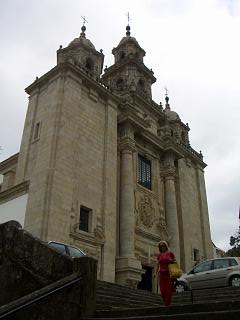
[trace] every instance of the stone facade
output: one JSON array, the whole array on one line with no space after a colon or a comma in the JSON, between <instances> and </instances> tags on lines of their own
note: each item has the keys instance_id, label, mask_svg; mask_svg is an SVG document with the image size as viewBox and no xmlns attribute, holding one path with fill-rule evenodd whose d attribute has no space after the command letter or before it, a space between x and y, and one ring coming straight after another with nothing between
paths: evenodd
<instances>
[{"instance_id":1,"label":"stone facade","mask_svg":"<svg viewBox=\"0 0 240 320\"><path fill-rule=\"evenodd\" d=\"M197 152L189 145L189 125L183 123L177 113L171 110L168 96L166 96L165 107L152 101L151 86L156 80L152 71L145 66L143 60L145 52L130 34L130 27L127 25L127 32L113 52L115 63L102 73L104 54L96 50L92 43L86 38L84 25L80 37L75 39L65 48L60 47L56 66L28 87L26 91L29 95L29 103L20 150L15 167L9 165L10 170L3 183L3 192L27 182L28 201L26 210L24 228L43 240L55 240L80 246L89 256L95 257L98 261L98 278L104 280L131 286L136 286L144 272L142 267L155 268L158 242L163 239L168 241L183 269L187 269L193 265L195 261L212 257L212 250L204 176L205 165L202 154ZM8 159L0 165L0 172L7 173ZM82 227L80 215L82 209L85 213L86 226ZM6 201L6 196L0 194L0 201Z\"/></svg>"}]
</instances>

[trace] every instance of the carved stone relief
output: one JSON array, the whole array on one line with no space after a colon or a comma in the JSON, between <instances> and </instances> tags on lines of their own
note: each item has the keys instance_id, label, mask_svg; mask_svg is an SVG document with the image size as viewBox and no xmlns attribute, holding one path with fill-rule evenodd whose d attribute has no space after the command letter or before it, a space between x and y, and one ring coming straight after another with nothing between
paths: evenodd
<instances>
[{"instance_id":1,"label":"carved stone relief","mask_svg":"<svg viewBox=\"0 0 240 320\"><path fill-rule=\"evenodd\" d=\"M163 207L160 207L159 210L159 216L157 224L157 228L160 235L161 239L168 241L170 240L169 233L168 233L166 221Z\"/></svg>"},{"instance_id":2,"label":"carved stone relief","mask_svg":"<svg viewBox=\"0 0 240 320\"><path fill-rule=\"evenodd\" d=\"M153 206L152 201L147 195L143 195L138 203L138 208L139 216L140 220L144 226L150 229L153 225L155 216L155 210Z\"/></svg>"},{"instance_id":3,"label":"carved stone relief","mask_svg":"<svg viewBox=\"0 0 240 320\"><path fill-rule=\"evenodd\" d=\"M96 239L96 240L100 241L104 241L105 237L104 236L103 228L102 226L100 217L97 217L97 222L96 226L94 230L94 236Z\"/></svg>"}]
</instances>

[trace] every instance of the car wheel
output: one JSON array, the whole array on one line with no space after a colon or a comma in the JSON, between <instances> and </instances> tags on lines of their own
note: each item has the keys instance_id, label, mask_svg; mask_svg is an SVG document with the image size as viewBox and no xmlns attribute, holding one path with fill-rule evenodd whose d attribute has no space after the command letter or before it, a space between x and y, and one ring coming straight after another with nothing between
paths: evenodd
<instances>
[{"instance_id":1,"label":"car wheel","mask_svg":"<svg viewBox=\"0 0 240 320\"><path fill-rule=\"evenodd\" d=\"M240 276L237 275L233 276L230 280L230 286L235 287L240 287Z\"/></svg>"},{"instance_id":2,"label":"car wheel","mask_svg":"<svg viewBox=\"0 0 240 320\"><path fill-rule=\"evenodd\" d=\"M181 293L187 290L187 289L186 285L182 282L177 282L175 285L175 292L177 293Z\"/></svg>"}]
</instances>

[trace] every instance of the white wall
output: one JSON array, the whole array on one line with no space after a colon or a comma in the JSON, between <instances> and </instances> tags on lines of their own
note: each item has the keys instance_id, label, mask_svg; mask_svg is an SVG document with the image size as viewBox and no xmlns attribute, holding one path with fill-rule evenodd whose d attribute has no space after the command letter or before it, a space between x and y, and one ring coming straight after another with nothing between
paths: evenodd
<instances>
[{"instance_id":1,"label":"white wall","mask_svg":"<svg viewBox=\"0 0 240 320\"><path fill-rule=\"evenodd\" d=\"M6 222L10 220L15 220L19 222L22 226L23 227L24 226L24 222L27 202L28 194L19 197L15 199L9 201L0 205L0 223L2 223Z\"/></svg>"}]
</instances>

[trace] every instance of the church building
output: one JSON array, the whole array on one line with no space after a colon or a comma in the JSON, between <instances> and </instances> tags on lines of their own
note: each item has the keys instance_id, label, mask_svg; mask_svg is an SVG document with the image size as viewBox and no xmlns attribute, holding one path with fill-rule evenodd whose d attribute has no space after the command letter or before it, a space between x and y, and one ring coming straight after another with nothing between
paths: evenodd
<instances>
[{"instance_id":1,"label":"church building","mask_svg":"<svg viewBox=\"0 0 240 320\"><path fill-rule=\"evenodd\" d=\"M103 70L104 58L102 50L98 51L86 36L86 28L83 24L80 36L63 49L62 45L57 52L57 65L28 86L25 91L30 97L20 149L18 153L0 163L0 172L4 177L0 192L0 222L2 213L1 209L23 197L26 201L23 212L23 227L37 237L45 241L52 240L74 245L82 249L88 255L98 260L98 279L134 287L139 286L150 290L154 285L153 271L155 266L159 240L167 240L183 270L187 270L197 262L212 257L213 252L210 231L207 201L205 186L203 156L191 147L189 139L189 125L182 122L178 114L171 109L167 93L164 105L152 101L152 85L156 80L153 71L144 64L145 51L131 34L129 24L126 28L126 34L112 51L115 64Z\"/></svg>"}]
</instances>

